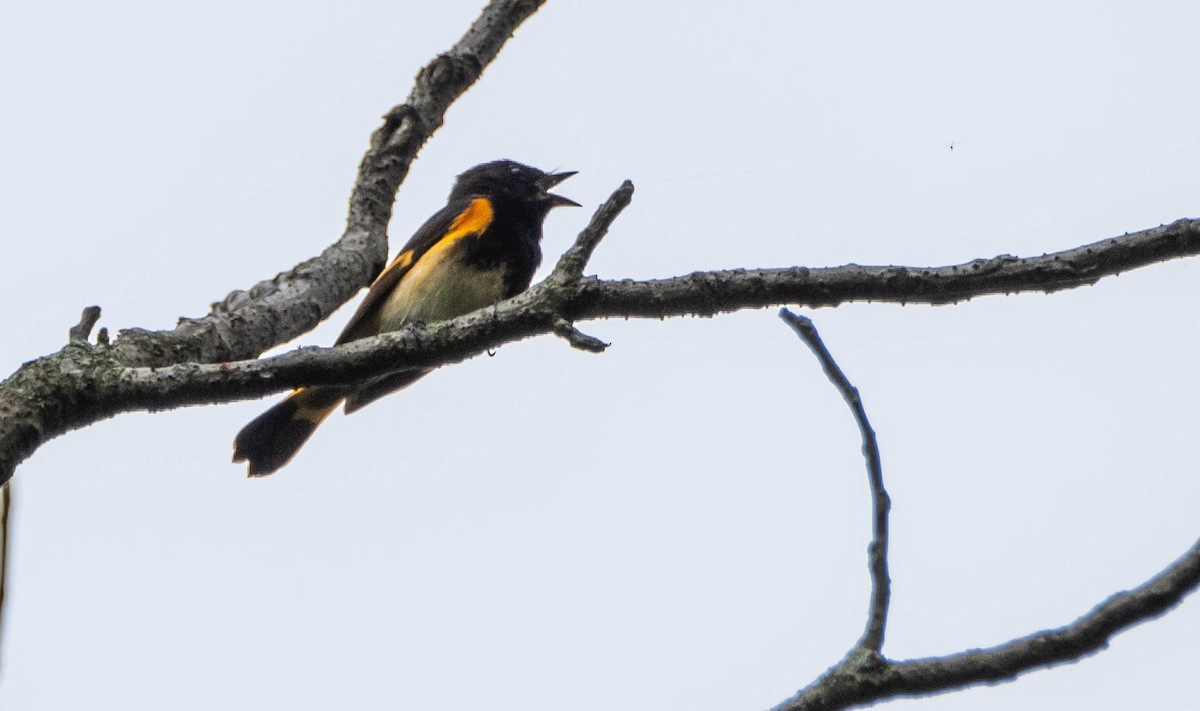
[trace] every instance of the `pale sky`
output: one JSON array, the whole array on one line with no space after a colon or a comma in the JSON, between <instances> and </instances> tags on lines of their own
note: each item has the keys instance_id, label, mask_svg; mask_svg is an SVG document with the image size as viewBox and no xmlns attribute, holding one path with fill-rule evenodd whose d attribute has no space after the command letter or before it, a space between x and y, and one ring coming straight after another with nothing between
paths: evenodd
<instances>
[{"instance_id":1,"label":"pale sky","mask_svg":"<svg viewBox=\"0 0 1200 711\"><path fill-rule=\"evenodd\" d=\"M817 363L770 309L708 319L581 323L613 347L596 357L543 337L447 369L351 417L333 416L287 469L258 482L229 462L233 434L276 399L121 417L51 441L18 470L8 619L0 645L0 707L5 711L267 709L729 710L771 707L841 658L865 623L869 502L856 427ZM999 254L1036 255L1200 214L1195 41L1200 5L1190 2L691 2L553 0L523 26L421 154L397 199L392 251L442 203L457 172L496 157L580 173L559 190L587 206L550 216L544 246L550 264L623 178L638 191L587 270L606 278L654 278L713 268L856 264L944 265ZM418 69L459 38L483 2L74 2L8 4L0 17L0 216L3 373L62 346L83 305L100 304L106 328L163 328L318 252L340 234L355 169L380 114L404 98ZM1135 586L1183 553L1199 537L1197 262L1158 265L1065 294L983 298L949 308L863 304L809 312L863 398L879 437L891 497L893 605L885 652L895 658L953 653L1068 623L1117 590ZM1191 598L1166 617L1120 636L1104 654L1009 684L885 706L893 710L1197 709L1193 681L1200 650L1200 602ZM328 345L353 310L349 305L296 344Z\"/></svg>"}]
</instances>

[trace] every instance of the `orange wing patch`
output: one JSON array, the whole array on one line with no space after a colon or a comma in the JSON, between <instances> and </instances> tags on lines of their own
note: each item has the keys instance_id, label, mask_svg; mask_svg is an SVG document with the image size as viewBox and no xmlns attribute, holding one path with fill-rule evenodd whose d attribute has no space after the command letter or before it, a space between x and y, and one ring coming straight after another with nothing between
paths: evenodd
<instances>
[{"instance_id":1,"label":"orange wing patch","mask_svg":"<svg viewBox=\"0 0 1200 711\"><path fill-rule=\"evenodd\" d=\"M428 256L436 257L438 252L445 249L462 237L471 234L477 234L485 231L494 218L494 210L489 199L480 197L473 200L467 208L452 221L447 232L424 253L421 258ZM378 282L386 274L394 270L405 270L414 263L414 251L410 249L399 253L393 261L374 281Z\"/></svg>"},{"instance_id":2,"label":"orange wing patch","mask_svg":"<svg viewBox=\"0 0 1200 711\"><path fill-rule=\"evenodd\" d=\"M467 208L454 219L445 235L441 238L419 257L417 263L406 277L416 281L422 280L440 261L445 256L444 252L452 246L460 239L469 235L483 233L494 219L494 210L491 203L487 198L480 197L474 199Z\"/></svg>"},{"instance_id":3,"label":"orange wing patch","mask_svg":"<svg viewBox=\"0 0 1200 711\"><path fill-rule=\"evenodd\" d=\"M433 264L439 261L443 257L440 253L447 249L460 239L468 235L482 233L490 224L494 217L494 211L490 201L486 198L479 197L473 200L469 206L459 216L455 218L446 234L427 250L418 260L419 264Z\"/></svg>"},{"instance_id":4,"label":"orange wing patch","mask_svg":"<svg viewBox=\"0 0 1200 711\"><path fill-rule=\"evenodd\" d=\"M445 239L452 239L472 233L479 233L486 229L494 218L494 211L489 199L480 197L475 199L451 224Z\"/></svg>"}]
</instances>

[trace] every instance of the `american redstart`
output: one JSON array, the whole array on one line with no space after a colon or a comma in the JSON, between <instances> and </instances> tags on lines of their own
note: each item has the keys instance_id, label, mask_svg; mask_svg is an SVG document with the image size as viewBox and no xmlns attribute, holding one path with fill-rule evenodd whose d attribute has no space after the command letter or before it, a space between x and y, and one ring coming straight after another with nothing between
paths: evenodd
<instances>
[{"instance_id":1,"label":"american redstart","mask_svg":"<svg viewBox=\"0 0 1200 711\"><path fill-rule=\"evenodd\" d=\"M511 297L527 289L541 260L540 244L544 219L553 207L579 204L548 190L576 173L570 172L548 173L513 161L503 160L477 165L458 176L445 207L425 222L372 284L366 296L335 343L341 344L402 328L406 324L450 319ZM401 371L347 387L302 387L244 427L235 438L233 462L249 461L249 476L266 476L278 470L292 458L320 424L344 400L347 415L419 379L429 370Z\"/></svg>"}]
</instances>

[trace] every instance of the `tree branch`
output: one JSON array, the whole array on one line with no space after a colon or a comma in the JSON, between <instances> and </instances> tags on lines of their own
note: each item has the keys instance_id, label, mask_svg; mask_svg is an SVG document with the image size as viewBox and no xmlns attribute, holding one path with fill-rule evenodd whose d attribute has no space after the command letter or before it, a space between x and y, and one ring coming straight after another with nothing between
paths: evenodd
<instances>
[{"instance_id":1,"label":"tree branch","mask_svg":"<svg viewBox=\"0 0 1200 711\"><path fill-rule=\"evenodd\" d=\"M875 433L870 424L858 390L847 378L821 339L811 319L793 313L786 308L781 310L780 317L792 328L818 359L826 375L839 391L854 416L862 437L862 450L867 467L873 506L873 535L868 550L872 588L867 627L855 648L877 654L881 652L885 634L890 594L890 578L888 570L888 520L891 502L883 482L881 458Z\"/></svg>"},{"instance_id":2,"label":"tree branch","mask_svg":"<svg viewBox=\"0 0 1200 711\"><path fill-rule=\"evenodd\" d=\"M162 367L128 368L116 345L110 348L71 344L58 353L26 364L0 386L0 482L7 481L15 468L43 442L68 431L125 411L166 409L191 404L224 402L255 397L302 385L343 384L407 368L431 368L457 362L509 342L562 330L560 320L570 324L582 319L703 315L791 303L817 307L864 300L909 303L945 303L985 294L1057 290L1093 283L1099 279L1161 261L1200 253L1200 220L1181 220L1168 225L1048 255L1023 259L1005 256L953 266L924 268L848 266L818 269L802 268L700 272L674 279L605 281L592 277L548 279L510 300L459 318L372 337L332 349L306 348L273 358L212 364L184 363ZM608 219L606 210L598 210L592 223Z\"/></svg>"},{"instance_id":3,"label":"tree branch","mask_svg":"<svg viewBox=\"0 0 1200 711\"><path fill-rule=\"evenodd\" d=\"M1157 575L1135 589L1115 594L1069 625L1029 635L994 647L940 657L897 662L877 658L873 663L854 666L844 662L794 697L775 707L774 711L826 711L856 707L896 697L949 692L975 685L1013 680L1025 672L1076 661L1103 649L1116 634L1166 613L1200 585L1200 545L1199 541L1181 557Z\"/></svg>"},{"instance_id":4,"label":"tree branch","mask_svg":"<svg viewBox=\"0 0 1200 711\"><path fill-rule=\"evenodd\" d=\"M724 312L797 301L815 307L862 300L939 303L947 292L964 299L971 295L1028 290L1052 291L1095 281L1102 276L1094 262L1113 275L1145 265L1145 254L1156 254L1160 260L1200 252L1200 221L1181 221L1170 225L1037 258L1000 257L957 266L922 268L853 266L818 269L737 270L699 273L673 279L642 281L602 281L592 277L547 279L526 292L497 305L448 321L412 327L330 349L308 348L267 359L203 366L189 363L134 376L140 382L163 381L164 388L156 393L158 407L192 403L190 397L179 403L170 399L189 391L229 399L252 397L301 385L342 384L402 369L436 367L453 363L507 343L554 332L563 320L642 317L655 318ZM616 217L602 207L579 239L590 239L595 224ZM887 278L890 272L921 273L909 279ZM1053 271L1046 269L1047 262L1069 266ZM943 290L930 294L929 283L939 283ZM1088 281L1081 281L1080 270L1088 270Z\"/></svg>"},{"instance_id":5,"label":"tree branch","mask_svg":"<svg viewBox=\"0 0 1200 711\"><path fill-rule=\"evenodd\" d=\"M984 295L1029 292L1051 292L1093 284L1102 278L1173 259L1200 255L1200 219L1182 219L1170 224L1039 256L1023 258L1005 255L942 267L872 266L847 265L842 267L733 270L702 272L670 279L588 283L571 316L577 319L615 317L661 318L665 316L690 315L708 316L747 308L760 308L792 304L813 308L833 306L856 301L879 301L904 304L950 304Z\"/></svg>"},{"instance_id":6,"label":"tree branch","mask_svg":"<svg viewBox=\"0 0 1200 711\"><path fill-rule=\"evenodd\" d=\"M630 203L634 192L634 184L627 179L596 211L585 229L581 231L573 245L561 256L546 282L561 285L574 285L581 281L584 269L599 243L607 233L613 222ZM573 323L565 318L555 318L552 331L555 335L567 341L572 347L592 353L601 353L610 345L599 339L583 333L575 327Z\"/></svg>"},{"instance_id":7,"label":"tree branch","mask_svg":"<svg viewBox=\"0 0 1200 711\"><path fill-rule=\"evenodd\" d=\"M834 383L853 412L860 429L874 505L873 539L869 548L872 594L865 633L846 657L807 688L776 707L773 711L825 711L851 708L901 696L927 695L959 690L973 685L1011 680L1028 671L1072 662L1105 648L1112 637L1130 627L1164 614L1200 585L1200 542L1165 570L1132 591L1117 593L1068 626L1029 635L988 649L969 651L942 657L895 662L881 655L890 593L887 558L889 498L882 481L882 468L876 439L856 388L849 382L821 340L811 320L783 309L780 315L817 356L828 378Z\"/></svg>"},{"instance_id":8,"label":"tree branch","mask_svg":"<svg viewBox=\"0 0 1200 711\"><path fill-rule=\"evenodd\" d=\"M232 292L200 319L183 319L172 331L122 330L111 355L128 366L160 366L186 362L210 363L254 357L315 327L382 271L388 252L386 231L396 193L419 149L442 124L447 108L477 80L520 24L540 8L545 0L492 0L460 40L420 71L406 102L386 112L383 125L373 134L352 191L346 229L341 238L318 256L249 289Z\"/></svg>"},{"instance_id":9,"label":"tree branch","mask_svg":"<svg viewBox=\"0 0 1200 711\"><path fill-rule=\"evenodd\" d=\"M61 352L26 364L0 386L0 483L9 480L16 466L48 439L125 411L166 409L180 405L225 402L265 394L289 387L281 383L350 384L370 376L428 363L431 368L464 359L487 349L474 349L479 339L454 344L454 333L445 329L459 319L422 328L415 327L331 349L302 349L274 358L214 364L184 363L153 367L129 367L103 339L96 348L75 337ZM608 345L577 330L557 312L567 295L575 293L581 281L574 269L581 273L590 254L632 196L633 185L627 181L598 209L571 249L571 268L556 268L552 279L536 290L544 296L525 314L516 306L516 328L497 343L553 331L577 348L598 353ZM511 313L522 297L495 307L482 309L467 317L470 323L484 325L483 340L502 308ZM406 355L390 360L391 347L378 348L379 343L397 342ZM84 321L100 316L97 306L84 312Z\"/></svg>"},{"instance_id":10,"label":"tree branch","mask_svg":"<svg viewBox=\"0 0 1200 711\"><path fill-rule=\"evenodd\" d=\"M546 281L512 300L450 321L413 327L331 349L301 349L271 359L253 360L262 352L313 328L374 278L387 260L387 229L396 192L421 147L442 124L447 110L481 75L519 25L540 8L545 0L492 0L460 41L421 70L405 103L390 109L371 138L354 183L344 234L322 254L249 289L232 292L200 319L184 319L171 331L124 330L110 347L103 329L95 347L87 342L101 312L89 306L61 352L27 363L0 385L0 483L7 483L16 466L50 438L122 412L245 399L301 385L345 384L404 368L432 368L465 359L504 343L553 332L578 348L599 353L608 344L580 332L573 323L585 319L705 315L784 304L824 307L854 301L947 304L987 294L1058 290L1093 284L1102 278L1168 260L1200 254L1200 220L1185 220L1052 254L1021 259L1007 255L944 267L858 266L709 271L669 279L608 281L582 277L590 256L633 194L627 180L600 209ZM866 630L846 658L811 685L776 708L783 711L849 708L899 696L946 692L978 684L1010 680L1027 671L1075 661L1104 648L1115 634L1167 612L1200 585L1200 542L1156 576L1135 589L1115 594L1072 623L988 648L933 658L893 662L882 655L890 590L887 563L889 498L884 488L878 446L855 387L845 378L809 321L785 310L782 315L814 352L852 410L861 432L873 499L873 538L869 550L872 591ZM9 489L0 488L0 612L3 608Z\"/></svg>"}]
</instances>

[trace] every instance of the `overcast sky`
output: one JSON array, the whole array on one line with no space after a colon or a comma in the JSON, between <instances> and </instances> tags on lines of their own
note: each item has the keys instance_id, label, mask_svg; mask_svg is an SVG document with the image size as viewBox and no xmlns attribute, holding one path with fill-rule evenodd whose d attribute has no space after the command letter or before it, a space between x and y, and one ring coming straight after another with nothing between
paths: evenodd
<instances>
[{"instance_id":1,"label":"overcast sky","mask_svg":"<svg viewBox=\"0 0 1200 711\"><path fill-rule=\"evenodd\" d=\"M10 600L0 662L0 709L247 709L762 710L791 694L840 658L865 623L869 502L855 423L807 350L769 309L709 319L581 324L613 347L598 357L542 337L445 370L351 417L333 416L287 469L255 482L229 461L233 434L274 400L124 416L51 441L17 471ZM709 268L847 264L941 265L1000 254L1036 255L1200 214L1196 33L1200 6L1192 2L690 2L554 0L524 25L423 151L397 198L393 250L442 203L457 172L501 156L580 173L559 190L587 206L551 215L544 244L550 263L622 178L636 182L636 198L600 247L588 271L607 278L663 277ZM83 2L7 3L0 20L1 371L60 348L84 305L103 306L102 326L162 328L317 253L340 234L355 169L379 116L407 94L417 69L460 37L482 2ZM1067 293L984 298L950 307L857 304L810 314L863 396L881 444L893 512L893 608L885 652L895 658L952 653L1063 624L1170 563L1199 537L1197 263L1158 265ZM1019 681L887 709L1195 709L1195 662L1200 656L1200 602L1191 598L1165 618L1120 636L1103 655ZM353 310L349 305L296 344L328 345Z\"/></svg>"}]
</instances>

